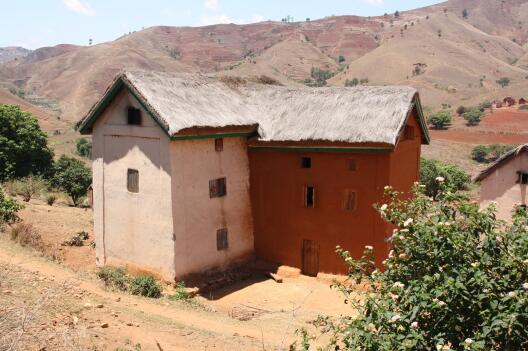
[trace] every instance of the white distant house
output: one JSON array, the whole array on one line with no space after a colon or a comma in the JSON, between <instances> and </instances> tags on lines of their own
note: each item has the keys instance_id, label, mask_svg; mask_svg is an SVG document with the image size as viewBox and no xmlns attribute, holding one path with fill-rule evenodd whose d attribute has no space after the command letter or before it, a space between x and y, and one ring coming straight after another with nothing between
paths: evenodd
<instances>
[{"instance_id":1,"label":"white distant house","mask_svg":"<svg viewBox=\"0 0 528 351\"><path fill-rule=\"evenodd\" d=\"M524 144L508 152L494 162L473 179L481 184L480 199L481 205L487 206L496 201L498 212L498 218L505 220L511 220L511 215L515 206L519 206L526 207L528 202L527 192L528 180L528 144Z\"/></svg>"}]
</instances>

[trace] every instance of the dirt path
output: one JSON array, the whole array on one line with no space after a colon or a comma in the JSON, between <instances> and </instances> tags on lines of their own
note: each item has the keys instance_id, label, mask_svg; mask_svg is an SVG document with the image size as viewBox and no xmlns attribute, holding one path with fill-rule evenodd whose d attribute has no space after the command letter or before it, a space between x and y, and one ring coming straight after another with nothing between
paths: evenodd
<instances>
[{"instance_id":1,"label":"dirt path","mask_svg":"<svg viewBox=\"0 0 528 351\"><path fill-rule=\"evenodd\" d=\"M237 320L222 311L216 311L213 304L201 304L192 306L187 303L174 301L165 298L154 300L108 291L89 273L75 272L21 248L6 240L0 240L0 267L16 267L23 278L17 277L16 281L24 281L25 277L33 275L38 276L39 280L33 281L31 290L36 293L43 289L38 283L47 280L67 308L66 312L72 315L69 320L75 315L95 337L90 338L100 350L115 349L124 343L141 344L141 350L160 350L157 341L163 350L202 350L207 349L230 350L269 350L286 349L295 338L294 332L299 326L303 326L307 317L299 308L304 301L298 301L298 306L292 306L291 310L285 309L244 321ZM17 290L24 291L26 284L17 287L16 284L9 293L18 296ZM103 304L103 308L94 308L99 304ZM104 323L109 325L105 328L100 327ZM1 301L3 290L0 290Z\"/></svg>"}]
</instances>

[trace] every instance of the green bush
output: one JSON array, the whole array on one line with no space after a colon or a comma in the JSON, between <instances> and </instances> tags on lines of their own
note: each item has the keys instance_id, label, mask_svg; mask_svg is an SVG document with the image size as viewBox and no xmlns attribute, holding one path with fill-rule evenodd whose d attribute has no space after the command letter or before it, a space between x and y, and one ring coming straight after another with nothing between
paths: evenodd
<instances>
[{"instance_id":1,"label":"green bush","mask_svg":"<svg viewBox=\"0 0 528 351\"><path fill-rule=\"evenodd\" d=\"M81 138L77 140L76 144L76 148L77 154L83 157L89 158L91 157L92 147L92 142L84 138Z\"/></svg>"},{"instance_id":2,"label":"green bush","mask_svg":"<svg viewBox=\"0 0 528 351\"><path fill-rule=\"evenodd\" d=\"M351 79L353 80L347 79L345 81L345 87L353 87L359 85L359 79L355 78Z\"/></svg>"},{"instance_id":3,"label":"green bush","mask_svg":"<svg viewBox=\"0 0 528 351\"><path fill-rule=\"evenodd\" d=\"M424 190L427 195L433 197L433 198L437 196L439 189L438 178L443 179L444 187L448 188L453 191L458 190L466 190L471 180L469 175L468 175L460 168L454 165L435 160L428 160L422 158L420 162L420 182L425 188Z\"/></svg>"},{"instance_id":4,"label":"green bush","mask_svg":"<svg viewBox=\"0 0 528 351\"><path fill-rule=\"evenodd\" d=\"M10 186L12 191L14 191L17 195L22 196L24 202L28 202L35 196L41 193L48 185L40 176L36 176L30 175L30 176L12 181Z\"/></svg>"},{"instance_id":5,"label":"green bush","mask_svg":"<svg viewBox=\"0 0 528 351\"><path fill-rule=\"evenodd\" d=\"M503 77L496 81L496 83L500 85L502 86L500 87L504 87L503 88L509 85L511 80L509 80L511 79L507 77Z\"/></svg>"},{"instance_id":6,"label":"green bush","mask_svg":"<svg viewBox=\"0 0 528 351\"><path fill-rule=\"evenodd\" d=\"M169 297L171 300L186 301L192 299L192 295L188 292L186 287L185 282L181 281L176 284L175 290L173 294Z\"/></svg>"},{"instance_id":7,"label":"green bush","mask_svg":"<svg viewBox=\"0 0 528 351\"><path fill-rule=\"evenodd\" d=\"M85 166L83 162L74 158L63 155L54 163L54 175L52 179L52 182L54 186L63 190L71 197L75 206L79 206L81 202L80 200L86 195L88 187L89 187L92 181L91 173L90 169Z\"/></svg>"},{"instance_id":8,"label":"green bush","mask_svg":"<svg viewBox=\"0 0 528 351\"><path fill-rule=\"evenodd\" d=\"M492 105L491 101L485 101L481 103L480 103L478 107L481 112L483 112L487 109L491 108L492 106Z\"/></svg>"},{"instance_id":9,"label":"green bush","mask_svg":"<svg viewBox=\"0 0 528 351\"><path fill-rule=\"evenodd\" d=\"M477 125L481 120L482 115L483 117L483 113L480 109L476 108L472 108L464 112L462 116L466 120L468 125Z\"/></svg>"},{"instance_id":10,"label":"green bush","mask_svg":"<svg viewBox=\"0 0 528 351\"><path fill-rule=\"evenodd\" d=\"M51 169L53 153L47 144L47 136L40 128L37 119L33 117L30 113L24 112L16 105L0 105L0 182L13 178L25 177L31 174L46 175Z\"/></svg>"},{"instance_id":11,"label":"green bush","mask_svg":"<svg viewBox=\"0 0 528 351\"><path fill-rule=\"evenodd\" d=\"M478 162L482 163L487 162L488 150L488 148L484 145L478 145L473 148L473 149L471 153L472 157L472 159Z\"/></svg>"},{"instance_id":12,"label":"green bush","mask_svg":"<svg viewBox=\"0 0 528 351\"><path fill-rule=\"evenodd\" d=\"M73 236L73 237L67 240L62 243L63 246L77 246L79 247L84 245L84 241L88 239L89 238L89 234L85 231L81 231L77 233Z\"/></svg>"},{"instance_id":13,"label":"green bush","mask_svg":"<svg viewBox=\"0 0 528 351\"><path fill-rule=\"evenodd\" d=\"M511 150L516 147L514 145L500 144L492 144L490 145L477 145L472 151L472 158L476 161L482 163L486 163L493 162L507 152Z\"/></svg>"},{"instance_id":14,"label":"green bush","mask_svg":"<svg viewBox=\"0 0 528 351\"><path fill-rule=\"evenodd\" d=\"M156 281L153 276L149 275L139 275L134 277L133 277L130 283L129 289L131 294L154 298L159 298L161 295L162 289L160 285Z\"/></svg>"},{"instance_id":15,"label":"green bush","mask_svg":"<svg viewBox=\"0 0 528 351\"><path fill-rule=\"evenodd\" d=\"M125 292L128 288L129 279L126 273L126 269L122 267L118 267L116 268L108 266L104 266L106 267L99 268L96 274L99 279L103 280L105 286L112 287Z\"/></svg>"},{"instance_id":16,"label":"green bush","mask_svg":"<svg viewBox=\"0 0 528 351\"><path fill-rule=\"evenodd\" d=\"M4 189L0 185L0 224L6 223L11 224L20 220L17 214L18 211L24 207L19 204L16 200L5 193Z\"/></svg>"},{"instance_id":17,"label":"green bush","mask_svg":"<svg viewBox=\"0 0 528 351\"><path fill-rule=\"evenodd\" d=\"M392 248L380 271L375 269L372 248L367 246L363 257L356 259L341 248L337 250L349 268L349 279L344 283L335 285L344 295L347 303L354 308L354 316L333 319L320 317L314 323L322 333L330 334L328 350L390 351L395 350L452 350L457 351L528 350L528 244L528 215L525 209L517 208L511 226L497 220L494 207L480 210L478 204L471 203L459 195L443 191L437 202L432 202L417 189L413 200L399 201L397 192L387 189L387 204L377 207L383 218L396 227L389 241ZM307 351L311 339L305 335L302 347Z\"/></svg>"},{"instance_id":18,"label":"green bush","mask_svg":"<svg viewBox=\"0 0 528 351\"><path fill-rule=\"evenodd\" d=\"M443 129L446 125L450 124L452 119L451 112L447 111L440 111L430 115L428 119L428 123L432 125L435 129Z\"/></svg>"}]
</instances>

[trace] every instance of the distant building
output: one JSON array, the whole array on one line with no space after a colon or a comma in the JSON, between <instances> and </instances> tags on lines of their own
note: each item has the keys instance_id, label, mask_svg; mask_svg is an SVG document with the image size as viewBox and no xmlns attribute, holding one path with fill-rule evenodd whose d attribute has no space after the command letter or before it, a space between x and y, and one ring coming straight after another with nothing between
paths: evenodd
<instances>
[{"instance_id":1,"label":"distant building","mask_svg":"<svg viewBox=\"0 0 528 351\"><path fill-rule=\"evenodd\" d=\"M223 268L254 255L273 262L301 268L305 274L315 275L319 272L344 273L347 267L335 253L335 245L340 245L359 258L366 245L374 245L378 263L387 255L388 245L385 240L392 232L392 228L382 220L372 205L383 201L383 189L386 184L407 192L418 177L421 144L430 142L417 91L411 87L297 88L259 84L240 79L151 72L127 72L119 75L78 126L81 133L93 135L93 202L97 265L127 265L160 274L168 280L213 268Z\"/></svg>"},{"instance_id":2,"label":"distant building","mask_svg":"<svg viewBox=\"0 0 528 351\"><path fill-rule=\"evenodd\" d=\"M527 204L528 166L528 144L524 144L510 151L498 159L473 179L481 184L480 199L481 205L488 206L493 202L497 202L498 212L498 218L505 220L511 219L511 213L515 205L526 206Z\"/></svg>"},{"instance_id":3,"label":"distant building","mask_svg":"<svg viewBox=\"0 0 528 351\"><path fill-rule=\"evenodd\" d=\"M516 104L516 100L514 98L510 97L507 97L503 99L503 101L504 105L509 106L507 107L512 106Z\"/></svg>"},{"instance_id":4,"label":"distant building","mask_svg":"<svg viewBox=\"0 0 528 351\"><path fill-rule=\"evenodd\" d=\"M525 105L527 102L527 100L523 98L520 98L519 101L519 105Z\"/></svg>"}]
</instances>

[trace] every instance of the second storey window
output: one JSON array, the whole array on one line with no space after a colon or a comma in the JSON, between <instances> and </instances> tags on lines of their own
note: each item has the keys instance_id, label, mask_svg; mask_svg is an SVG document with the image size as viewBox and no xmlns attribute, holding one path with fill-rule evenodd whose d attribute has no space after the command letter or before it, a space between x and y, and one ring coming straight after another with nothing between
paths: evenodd
<instances>
[{"instance_id":1,"label":"second storey window","mask_svg":"<svg viewBox=\"0 0 528 351\"><path fill-rule=\"evenodd\" d=\"M343 209L349 211L354 211L357 207L357 192L353 190L349 189L345 189L343 195Z\"/></svg>"},{"instance_id":2,"label":"second storey window","mask_svg":"<svg viewBox=\"0 0 528 351\"><path fill-rule=\"evenodd\" d=\"M216 138L215 141L215 151L219 152L223 151L223 138Z\"/></svg>"},{"instance_id":3,"label":"second storey window","mask_svg":"<svg viewBox=\"0 0 528 351\"><path fill-rule=\"evenodd\" d=\"M138 193L139 191L139 174L138 170L134 169L128 169L127 172L127 190L130 192L134 193Z\"/></svg>"},{"instance_id":4,"label":"second storey window","mask_svg":"<svg viewBox=\"0 0 528 351\"><path fill-rule=\"evenodd\" d=\"M226 178L224 177L225 178L221 178L210 180L209 183L209 190L210 198L221 197L225 196L226 194Z\"/></svg>"},{"instance_id":5,"label":"second storey window","mask_svg":"<svg viewBox=\"0 0 528 351\"><path fill-rule=\"evenodd\" d=\"M314 208L315 206L315 187L313 186L305 186L304 189L304 206L307 208Z\"/></svg>"},{"instance_id":6,"label":"second storey window","mask_svg":"<svg viewBox=\"0 0 528 351\"><path fill-rule=\"evenodd\" d=\"M226 250L228 249L228 231L226 228L222 228L217 230L217 251Z\"/></svg>"},{"instance_id":7,"label":"second storey window","mask_svg":"<svg viewBox=\"0 0 528 351\"><path fill-rule=\"evenodd\" d=\"M130 125L141 125L141 110L133 107L128 107L127 114L127 123Z\"/></svg>"},{"instance_id":8,"label":"second storey window","mask_svg":"<svg viewBox=\"0 0 528 351\"><path fill-rule=\"evenodd\" d=\"M302 157L301 160L301 168L311 168L312 164L311 159L310 157Z\"/></svg>"}]
</instances>

